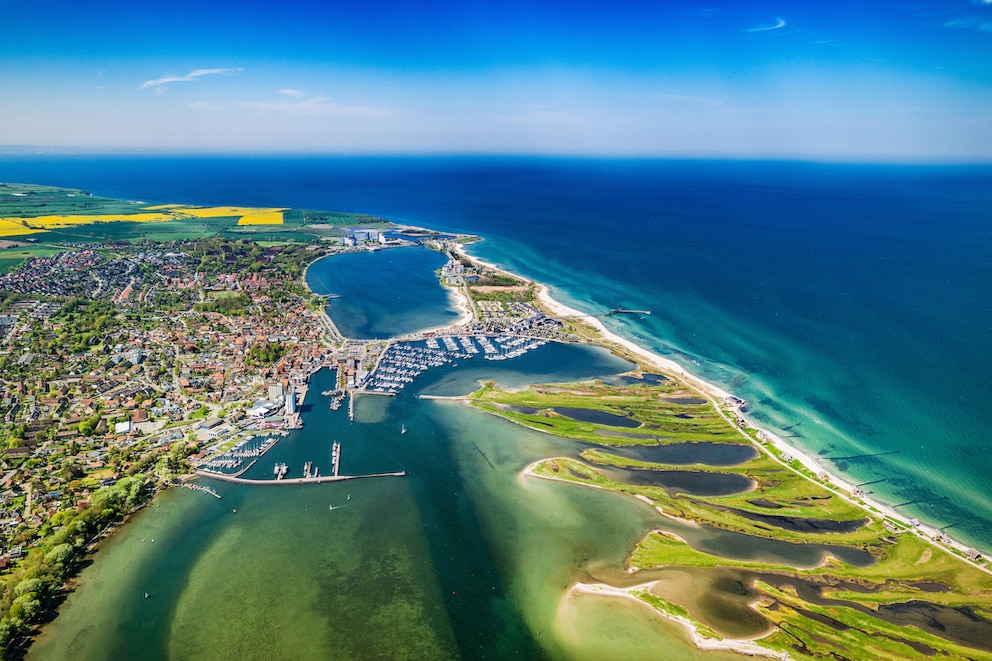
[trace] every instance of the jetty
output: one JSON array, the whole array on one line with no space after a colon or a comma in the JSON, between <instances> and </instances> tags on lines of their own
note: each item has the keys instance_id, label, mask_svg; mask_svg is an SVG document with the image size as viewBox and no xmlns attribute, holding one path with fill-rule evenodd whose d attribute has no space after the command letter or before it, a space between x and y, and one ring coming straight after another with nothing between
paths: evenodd
<instances>
[{"instance_id":1,"label":"jetty","mask_svg":"<svg viewBox=\"0 0 992 661\"><path fill-rule=\"evenodd\" d=\"M626 314L643 315L647 316L653 313L649 310L635 310L620 308L616 308L605 314L602 316L614 316L620 314Z\"/></svg>"},{"instance_id":2,"label":"jetty","mask_svg":"<svg viewBox=\"0 0 992 661\"><path fill-rule=\"evenodd\" d=\"M210 487L189 483L185 483L180 486L183 488L187 488L191 490L202 492L213 496L218 499L220 499L223 497Z\"/></svg>"},{"instance_id":3,"label":"jetty","mask_svg":"<svg viewBox=\"0 0 992 661\"><path fill-rule=\"evenodd\" d=\"M287 485L317 484L331 482L335 482L358 479L389 477L406 477L406 471L353 475L336 475L305 478L287 478L276 480L265 480L251 479L201 470L197 470L194 474L198 476L239 484L264 486Z\"/></svg>"},{"instance_id":4,"label":"jetty","mask_svg":"<svg viewBox=\"0 0 992 661\"><path fill-rule=\"evenodd\" d=\"M332 445L331 459L332 465L332 476L336 477L339 476L341 453L341 446L339 442L335 441Z\"/></svg>"}]
</instances>

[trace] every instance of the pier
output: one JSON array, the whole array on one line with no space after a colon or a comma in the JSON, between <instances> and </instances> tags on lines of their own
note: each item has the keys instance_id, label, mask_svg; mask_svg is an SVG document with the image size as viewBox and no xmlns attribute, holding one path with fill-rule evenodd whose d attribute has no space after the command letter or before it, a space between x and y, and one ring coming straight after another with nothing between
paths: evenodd
<instances>
[{"instance_id":1,"label":"pier","mask_svg":"<svg viewBox=\"0 0 992 661\"><path fill-rule=\"evenodd\" d=\"M607 313L603 316L613 316L619 314L651 315L652 314L650 310L635 310L620 308L616 308Z\"/></svg>"},{"instance_id":2,"label":"pier","mask_svg":"<svg viewBox=\"0 0 992 661\"><path fill-rule=\"evenodd\" d=\"M210 487L188 483L185 483L180 486L183 488L187 488L191 490L206 493L213 496L218 499L220 499L223 497Z\"/></svg>"},{"instance_id":3,"label":"pier","mask_svg":"<svg viewBox=\"0 0 992 661\"><path fill-rule=\"evenodd\" d=\"M386 477L401 477L406 476L405 471L357 475L337 475L306 478L288 478L276 480L261 480L244 478L201 470L197 470L194 475L232 483L263 486L284 485L318 484L330 482L335 482L358 479Z\"/></svg>"}]
</instances>

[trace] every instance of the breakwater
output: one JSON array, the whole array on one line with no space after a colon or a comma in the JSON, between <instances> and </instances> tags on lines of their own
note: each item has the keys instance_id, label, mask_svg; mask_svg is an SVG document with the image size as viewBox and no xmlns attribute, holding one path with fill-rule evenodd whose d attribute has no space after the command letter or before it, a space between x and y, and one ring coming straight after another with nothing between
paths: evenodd
<instances>
[{"instance_id":1,"label":"breakwater","mask_svg":"<svg viewBox=\"0 0 992 661\"><path fill-rule=\"evenodd\" d=\"M198 476L228 482L240 484L265 486L278 485L313 484L370 478L391 477L402 477L406 475L405 471L352 475L338 475L301 478L290 478L275 480L267 480L251 479L203 470L197 470L194 474Z\"/></svg>"}]
</instances>

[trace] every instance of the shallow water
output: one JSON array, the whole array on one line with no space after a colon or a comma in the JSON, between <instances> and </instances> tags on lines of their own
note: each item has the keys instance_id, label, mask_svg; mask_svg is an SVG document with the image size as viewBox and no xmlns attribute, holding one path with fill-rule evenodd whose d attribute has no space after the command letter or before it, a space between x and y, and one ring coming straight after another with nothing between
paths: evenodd
<instances>
[{"instance_id":1,"label":"shallow water","mask_svg":"<svg viewBox=\"0 0 992 661\"><path fill-rule=\"evenodd\" d=\"M418 392L475 388L474 375L450 366L430 371L398 397L359 397L354 424L343 410L332 412L318 392L332 381L331 372L316 374L303 409L307 427L279 441L260 464L263 476L276 459L297 465L306 458L327 453L333 439L342 442L343 473L404 468L409 476L317 485L258 487L211 482L223 500L183 490L166 492L115 536L81 577L80 586L31 651L30 658L122 659L140 650L143 658L326 658L327 654L356 658L393 658L412 652L419 658L475 657L481 649L492 658L572 655L576 642L558 637L556 619L560 596L583 566L619 566L656 514L631 498L519 477L525 463L574 448L572 442L526 430L456 403L416 399ZM535 366L550 365L567 380L591 377L590 366L620 372L630 365L596 348L549 345L526 356ZM507 362L487 366L488 375L519 383L528 377ZM694 654L684 643L670 642L663 627L645 639Z\"/></svg>"}]
</instances>

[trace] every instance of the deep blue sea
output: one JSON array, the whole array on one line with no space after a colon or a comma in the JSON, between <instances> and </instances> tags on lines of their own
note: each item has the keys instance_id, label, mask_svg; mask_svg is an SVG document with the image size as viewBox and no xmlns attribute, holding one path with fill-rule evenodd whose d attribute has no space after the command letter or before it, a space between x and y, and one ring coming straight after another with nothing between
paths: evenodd
<instances>
[{"instance_id":1,"label":"deep blue sea","mask_svg":"<svg viewBox=\"0 0 992 661\"><path fill-rule=\"evenodd\" d=\"M0 180L80 187L97 194L156 202L287 206L370 213L417 225L482 234L486 241L471 248L475 254L550 285L562 301L593 314L621 307L652 310L652 316L605 318L612 329L684 364L688 369L749 400L752 417L821 458L825 464L906 513L934 523L960 539L992 550L992 220L992 166L932 167L758 162L580 160L471 158L237 158L0 156Z\"/></svg>"}]
</instances>

